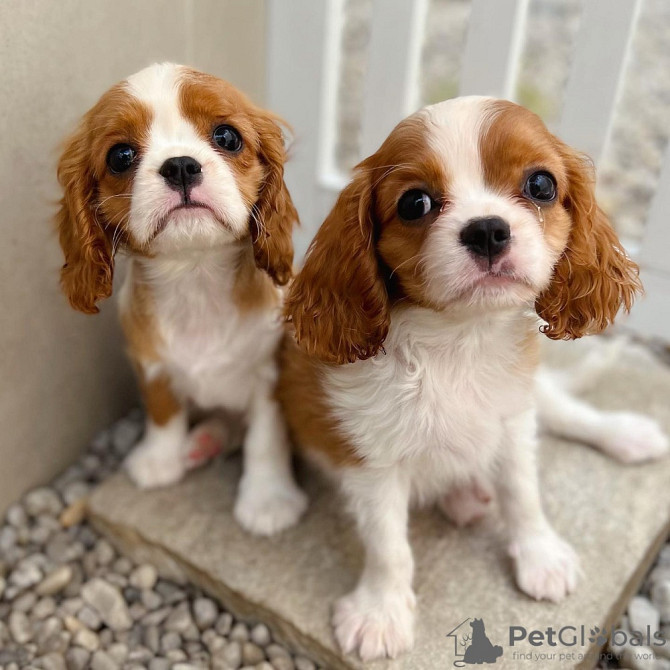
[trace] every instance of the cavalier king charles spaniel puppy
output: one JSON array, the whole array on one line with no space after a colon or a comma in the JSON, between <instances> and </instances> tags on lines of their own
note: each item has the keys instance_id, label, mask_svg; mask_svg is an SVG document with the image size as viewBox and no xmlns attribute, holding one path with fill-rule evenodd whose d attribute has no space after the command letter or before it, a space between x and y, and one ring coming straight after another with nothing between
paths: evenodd
<instances>
[{"instance_id":1,"label":"cavalier king charles spaniel puppy","mask_svg":"<svg viewBox=\"0 0 670 670\"><path fill-rule=\"evenodd\" d=\"M285 426L274 394L277 380L276 350L283 332L280 287L292 277L292 229L298 218L283 179L285 148L279 118L257 107L229 83L186 67L165 63L150 66L109 89L86 115L66 144L57 172L64 193L57 218L60 241L66 259L61 274L62 286L73 308L90 314L98 312L97 302L111 295L115 253L122 249L130 259L119 297L121 321L147 412L146 433L125 463L129 476L143 489L176 483L188 468L230 442L230 430L212 417L190 429L190 410L222 411L241 418L247 430L244 440L244 468L235 509L236 518L249 532L271 534L296 522L306 507L306 499L294 482Z\"/></svg>"},{"instance_id":2,"label":"cavalier king charles spaniel puppy","mask_svg":"<svg viewBox=\"0 0 670 670\"><path fill-rule=\"evenodd\" d=\"M621 309L629 309L640 286L637 266L629 259L594 198L594 180L589 162L550 133L536 115L508 101L468 96L427 107L399 123L375 154L361 162L313 241L302 269L290 289L285 309L296 338L284 340L278 391L292 435L301 449L338 475L365 548L365 564L356 588L336 603L332 619L336 637L344 652L358 652L364 660L400 654L412 647L415 598L412 588L413 562L407 531L409 504L437 503L449 517L463 524L482 515L493 492L497 497L519 588L533 598L559 601L575 588L579 572L577 554L553 529L542 509L536 462L538 411L550 430L590 442L625 461L657 457L667 449L667 441L653 420L626 413L600 413L582 405L546 380L535 388L541 333L552 339L571 339L602 331Z\"/></svg>"}]
</instances>

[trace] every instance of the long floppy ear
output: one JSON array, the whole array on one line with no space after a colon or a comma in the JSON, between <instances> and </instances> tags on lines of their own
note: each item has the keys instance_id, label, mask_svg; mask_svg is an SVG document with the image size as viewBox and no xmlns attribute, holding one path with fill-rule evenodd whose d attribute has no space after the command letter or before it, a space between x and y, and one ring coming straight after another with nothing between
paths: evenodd
<instances>
[{"instance_id":1,"label":"long floppy ear","mask_svg":"<svg viewBox=\"0 0 670 670\"><path fill-rule=\"evenodd\" d=\"M259 109L255 121L259 129L261 145L260 154L265 170L264 181L250 219L250 226L255 262L257 267L267 272L277 285L285 285L292 276L293 250L292 235L293 226L298 223L298 215L284 181L284 164L287 158L281 127L281 120L267 112Z\"/></svg>"},{"instance_id":2,"label":"long floppy ear","mask_svg":"<svg viewBox=\"0 0 670 670\"><path fill-rule=\"evenodd\" d=\"M59 241L65 256L65 262L61 271L61 285L73 308L91 314L99 312L96 302L112 295L113 259L111 240L95 216L96 182L89 164L85 119L73 136L68 139L58 165L58 179L64 191L56 218L59 234Z\"/></svg>"},{"instance_id":3,"label":"long floppy ear","mask_svg":"<svg viewBox=\"0 0 670 670\"><path fill-rule=\"evenodd\" d=\"M293 323L297 340L308 352L325 361L340 364L374 356L381 347L388 332L390 317L389 299L376 255L369 171L359 170L352 181L340 195L335 206L321 227L309 248L304 266L291 286L285 309L286 318Z\"/></svg>"},{"instance_id":4,"label":"long floppy ear","mask_svg":"<svg viewBox=\"0 0 670 670\"><path fill-rule=\"evenodd\" d=\"M563 204L571 215L572 224L567 246L556 264L550 285L536 300L537 314L548 323L541 330L551 339L576 339L586 335L599 333L612 323L620 309L630 310L636 293L642 290L638 267L627 255L604 213L597 205L594 190L594 172L589 158L576 152L563 143L559 143L568 175L568 193L564 196Z\"/></svg>"}]
</instances>

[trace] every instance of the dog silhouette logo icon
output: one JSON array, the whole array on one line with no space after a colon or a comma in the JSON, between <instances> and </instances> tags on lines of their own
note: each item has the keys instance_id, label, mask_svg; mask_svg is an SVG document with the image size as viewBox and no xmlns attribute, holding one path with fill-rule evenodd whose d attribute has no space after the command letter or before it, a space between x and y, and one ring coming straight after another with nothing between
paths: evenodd
<instances>
[{"instance_id":1,"label":"dog silhouette logo icon","mask_svg":"<svg viewBox=\"0 0 670 670\"><path fill-rule=\"evenodd\" d=\"M503 650L500 645L494 645L487 636L483 619L473 619L467 618L449 633L446 637L454 639L455 667L465 667L465 665L495 664L498 658L502 656ZM469 621L470 623L470 631L462 627Z\"/></svg>"}]
</instances>

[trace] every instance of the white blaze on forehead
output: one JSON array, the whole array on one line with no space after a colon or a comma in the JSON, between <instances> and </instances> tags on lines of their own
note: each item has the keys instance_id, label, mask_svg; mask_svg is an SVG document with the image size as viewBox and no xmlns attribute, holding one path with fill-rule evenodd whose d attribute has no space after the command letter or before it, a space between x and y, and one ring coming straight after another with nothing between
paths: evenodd
<instances>
[{"instance_id":1,"label":"white blaze on forehead","mask_svg":"<svg viewBox=\"0 0 670 670\"><path fill-rule=\"evenodd\" d=\"M439 156L443 158L447 172L452 193L465 196L474 190L480 191L486 188L479 146L481 134L486 130L494 113L493 98L481 96L467 96L438 103L425 108L418 113L423 116L429 128L429 143Z\"/></svg>"},{"instance_id":2,"label":"white blaze on forehead","mask_svg":"<svg viewBox=\"0 0 670 670\"><path fill-rule=\"evenodd\" d=\"M129 77L126 84L130 93L147 106L151 110L153 115L150 133L150 143L159 143L164 146L197 143L202 142L194 126L181 114L179 96L179 86L185 67L169 63L161 63L152 65Z\"/></svg>"}]
</instances>

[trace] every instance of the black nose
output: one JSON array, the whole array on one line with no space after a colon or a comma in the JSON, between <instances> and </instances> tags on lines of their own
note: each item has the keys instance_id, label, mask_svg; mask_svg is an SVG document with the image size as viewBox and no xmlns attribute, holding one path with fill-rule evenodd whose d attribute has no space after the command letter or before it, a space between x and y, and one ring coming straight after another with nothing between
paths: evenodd
<instances>
[{"instance_id":1,"label":"black nose","mask_svg":"<svg viewBox=\"0 0 670 670\"><path fill-rule=\"evenodd\" d=\"M160 168L159 172L171 189L187 192L202 180L202 169L200 163L193 158L188 156L168 158Z\"/></svg>"},{"instance_id":2,"label":"black nose","mask_svg":"<svg viewBox=\"0 0 670 670\"><path fill-rule=\"evenodd\" d=\"M477 255L492 258L501 253L509 244L511 233L509 225L499 216L473 219L464 227L460 234L461 243L473 253Z\"/></svg>"}]
</instances>

